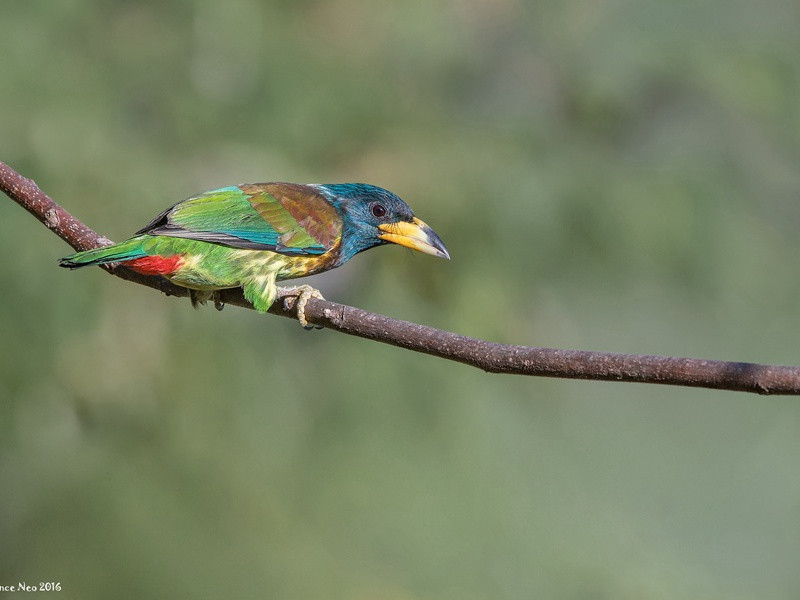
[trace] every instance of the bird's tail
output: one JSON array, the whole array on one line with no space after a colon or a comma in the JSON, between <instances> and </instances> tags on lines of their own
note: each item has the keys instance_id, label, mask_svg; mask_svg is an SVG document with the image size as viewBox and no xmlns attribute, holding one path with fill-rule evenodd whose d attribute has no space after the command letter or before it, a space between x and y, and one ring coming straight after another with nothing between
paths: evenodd
<instances>
[{"instance_id":1,"label":"bird's tail","mask_svg":"<svg viewBox=\"0 0 800 600\"><path fill-rule=\"evenodd\" d=\"M91 265L96 265L114 262L123 262L143 257L147 255L143 247L143 240L140 236L118 244L76 253L72 255L59 260L59 266L72 269L78 268Z\"/></svg>"}]
</instances>

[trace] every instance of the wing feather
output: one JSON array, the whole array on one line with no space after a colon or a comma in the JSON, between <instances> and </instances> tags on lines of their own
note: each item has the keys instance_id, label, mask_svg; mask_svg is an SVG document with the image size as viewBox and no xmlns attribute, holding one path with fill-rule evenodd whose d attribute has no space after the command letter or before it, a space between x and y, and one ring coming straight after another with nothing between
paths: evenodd
<instances>
[{"instance_id":1,"label":"wing feather","mask_svg":"<svg viewBox=\"0 0 800 600\"><path fill-rule=\"evenodd\" d=\"M266 183L234 186L213 190L185 200L164 211L137 233L194 239L236 248L266 250L291 255L320 255L332 249L340 239L342 222L337 210L313 188L305 185L282 183Z\"/></svg>"}]
</instances>

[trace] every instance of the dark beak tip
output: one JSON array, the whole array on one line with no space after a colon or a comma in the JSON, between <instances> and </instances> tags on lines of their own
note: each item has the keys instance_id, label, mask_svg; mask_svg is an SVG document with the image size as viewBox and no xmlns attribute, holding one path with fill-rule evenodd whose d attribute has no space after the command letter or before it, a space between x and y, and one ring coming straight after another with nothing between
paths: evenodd
<instances>
[{"instance_id":1,"label":"dark beak tip","mask_svg":"<svg viewBox=\"0 0 800 600\"><path fill-rule=\"evenodd\" d=\"M445 259L450 260L450 256L443 242L439 236L430 228L426 233L430 243L438 252L438 256Z\"/></svg>"}]
</instances>

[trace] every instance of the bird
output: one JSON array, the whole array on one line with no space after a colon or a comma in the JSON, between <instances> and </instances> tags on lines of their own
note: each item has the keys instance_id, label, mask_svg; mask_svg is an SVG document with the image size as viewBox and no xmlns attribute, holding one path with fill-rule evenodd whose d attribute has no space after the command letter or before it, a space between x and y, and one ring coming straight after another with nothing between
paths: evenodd
<instances>
[{"instance_id":1,"label":"bird","mask_svg":"<svg viewBox=\"0 0 800 600\"><path fill-rule=\"evenodd\" d=\"M448 260L450 256L441 239L425 222L416 217L410 207L394 193L377 186L361 183L306 184L271 182L229 186L204 192L177 203L162 212L130 238L120 243L76 253L59 260L59 265L70 269L110 263L120 263L143 275L157 275L189 290L192 305L196 307L212 298L219 311L224 307L218 296L218 290L241 287L247 300L260 312L266 312L278 297L296 296L297 318L304 328L311 328L305 316L305 306L311 297L322 298L322 294L312 286L278 287L275 282L324 272L340 266L362 251L385 244L395 244Z\"/></svg>"}]
</instances>

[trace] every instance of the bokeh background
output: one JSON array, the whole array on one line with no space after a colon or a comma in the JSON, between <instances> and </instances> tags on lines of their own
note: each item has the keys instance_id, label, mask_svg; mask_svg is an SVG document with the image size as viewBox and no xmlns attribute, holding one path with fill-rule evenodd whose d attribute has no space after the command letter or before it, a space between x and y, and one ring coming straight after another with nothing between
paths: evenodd
<instances>
[{"instance_id":1,"label":"bokeh background","mask_svg":"<svg viewBox=\"0 0 800 600\"><path fill-rule=\"evenodd\" d=\"M0 11L0 156L97 231L120 241L176 200L219 185L276 180L307 182L367 181L389 188L405 199L447 242L451 263L392 247L366 253L316 282L332 300L478 337L519 344L790 364L800 363L800 36L800 6L795 0L675 2L648 0L525 2L518 0L449 0L440 2L63 0L4 3ZM93 270L67 272L55 264L70 249L12 202L0 200L0 585L59 581L61 598L351 598L355 599L602 598L794 599L800 596L800 408L798 399L650 386L500 376L327 331L305 332L293 321L234 308L201 310Z\"/></svg>"}]
</instances>

